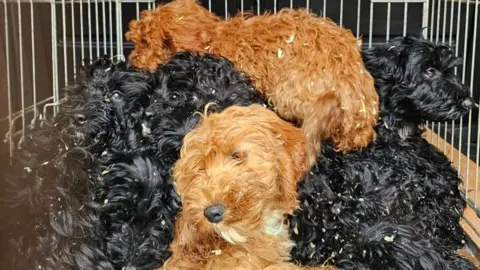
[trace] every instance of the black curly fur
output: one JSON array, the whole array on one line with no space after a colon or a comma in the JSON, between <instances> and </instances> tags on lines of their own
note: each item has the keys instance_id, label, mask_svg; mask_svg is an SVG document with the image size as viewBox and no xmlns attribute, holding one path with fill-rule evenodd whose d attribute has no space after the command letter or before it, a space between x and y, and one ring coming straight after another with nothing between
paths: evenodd
<instances>
[{"instance_id":1,"label":"black curly fur","mask_svg":"<svg viewBox=\"0 0 480 270\"><path fill-rule=\"evenodd\" d=\"M197 112L203 113L206 105L212 103L210 110L220 111L232 105L267 104L252 87L247 78L235 70L233 65L228 60L211 55L202 56L189 53L180 53L158 68L155 73L134 69L124 62L114 63L105 57L83 67L74 85L67 89L65 102L60 105L60 110L53 123L34 129L25 139L25 148L13 158L18 164L10 168L10 187L14 192L7 204L12 207L6 216L10 244L4 260L9 262L7 269L152 269L160 266L170 255L168 247L172 240L174 219L181 206L171 175L171 168L178 158L183 138L201 119Z\"/></svg>"},{"instance_id":2,"label":"black curly fur","mask_svg":"<svg viewBox=\"0 0 480 270\"><path fill-rule=\"evenodd\" d=\"M312 265L322 264L326 261L345 269L474 269L473 264L455 254L455 250L463 246L465 234L459 224L465 205L458 187L460 183L457 170L452 167L447 157L422 138L422 124L429 120L454 120L466 114L473 104L466 88L454 74L452 69L462 61L453 56L451 48L443 45L435 45L423 39L414 37L395 38L388 44L373 48L363 53L365 64L373 76L380 98L381 120L376 128L377 139L364 150L344 155L335 151L331 143L324 143L322 159L298 186L300 207L291 218L291 234L297 245L292 252L293 259L303 264Z\"/></svg>"}]
</instances>

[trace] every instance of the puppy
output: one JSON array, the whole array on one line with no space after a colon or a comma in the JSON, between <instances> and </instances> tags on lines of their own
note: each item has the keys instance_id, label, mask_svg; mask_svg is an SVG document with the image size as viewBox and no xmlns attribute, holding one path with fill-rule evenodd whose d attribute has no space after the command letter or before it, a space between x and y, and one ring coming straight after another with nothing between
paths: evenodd
<instances>
[{"instance_id":1,"label":"puppy","mask_svg":"<svg viewBox=\"0 0 480 270\"><path fill-rule=\"evenodd\" d=\"M113 148L124 151L129 151L138 148L134 139L139 137L133 133L141 133L141 127L136 126L144 112L145 107L149 105L153 76L150 72L134 69L125 62L114 63L105 56L92 62L86 61L85 66L81 68L74 84L66 89L65 101L60 107L60 112L55 121L57 126L68 136L73 138L76 146L87 147L96 154L102 153L106 148Z\"/></svg>"},{"instance_id":2,"label":"puppy","mask_svg":"<svg viewBox=\"0 0 480 270\"><path fill-rule=\"evenodd\" d=\"M473 269L473 264L455 254L456 249L463 247L465 236L459 224L466 203L459 191L460 178L456 169L452 167L447 157L422 137L425 121L448 121L455 120L466 114L474 104L466 87L454 73L454 67L461 64L461 60L454 56L451 47L444 45L436 45L418 37L399 37L386 44L373 48L363 53L365 64L375 79L375 84L380 96L381 122L376 126L377 140L362 151L342 155L334 151L333 144L324 144L324 159L319 161L318 166L299 185L300 207L291 218L291 234L297 245L292 252L294 260L309 265L321 264L327 261L345 269Z\"/></svg>"},{"instance_id":3,"label":"puppy","mask_svg":"<svg viewBox=\"0 0 480 270\"><path fill-rule=\"evenodd\" d=\"M201 124L185 137L180 159L174 167L173 174L184 207L175 222L175 237L171 247L172 257L164 264L163 269L304 269L293 264L287 263L293 243L289 240L287 228L284 224L285 214L292 213L297 206L296 193L296 183L305 171L305 139L300 130L285 122L272 112L259 105L254 105L247 107L231 107L218 114L212 114L204 118ZM326 267L318 269L331 269Z\"/></svg>"},{"instance_id":4,"label":"puppy","mask_svg":"<svg viewBox=\"0 0 480 270\"><path fill-rule=\"evenodd\" d=\"M287 120L298 122L307 137L307 148L310 166L314 164L322 141L331 137L339 150L349 150L363 148L376 137L373 129L378 117L378 96L374 88L373 80L364 66L356 39L350 31L341 28L329 19L321 18L305 11L286 9L272 15L252 16L248 14L241 14L227 21L220 19L201 6L194 0L177 0L159 7L154 11L142 11L141 20L131 22L126 38L135 43L135 49L129 57L134 66L154 70L158 64L165 62L173 53L185 50L221 55L233 61L239 70L251 76L257 89L269 99L280 116Z\"/></svg>"}]
</instances>

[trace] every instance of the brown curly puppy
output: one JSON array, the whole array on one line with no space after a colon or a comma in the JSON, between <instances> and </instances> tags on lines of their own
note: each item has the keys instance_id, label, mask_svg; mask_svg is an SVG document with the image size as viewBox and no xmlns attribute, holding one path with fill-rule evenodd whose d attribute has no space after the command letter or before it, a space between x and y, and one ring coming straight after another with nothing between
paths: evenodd
<instances>
[{"instance_id":1,"label":"brown curly puppy","mask_svg":"<svg viewBox=\"0 0 480 270\"><path fill-rule=\"evenodd\" d=\"M338 26L329 19L321 18L304 10L284 9L273 15L252 16L248 14L241 14L226 21L212 14L194 0L177 0L165 5L161 5L154 11L142 11L141 20L130 22L130 29L125 38L134 42L136 48L129 57L133 65L152 69L178 51L188 50L212 53L226 57L235 63L237 68L251 76L256 88L267 96L281 117L287 120L299 122L306 136L308 144L309 164L314 165L322 140L332 138L338 149L343 151L363 148L376 137L373 128L377 121L378 105L378 96L372 78L364 66L357 41L351 32Z\"/></svg>"},{"instance_id":2,"label":"brown curly puppy","mask_svg":"<svg viewBox=\"0 0 480 270\"><path fill-rule=\"evenodd\" d=\"M171 246L172 256L165 262L163 269L201 270L240 269L245 270L252 269L308 269L288 262L293 244L288 235L288 225L284 224L286 214L291 214L297 208L296 185L306 170L305 138L301 130L282 120L273 112L259 105L252 105L248 107L231 107L218 114L212 114L204 118L201 124L185 137L180 158L172 171L182 203L182 211L177 217L175 225L175 237ZM309 268L310 269L335 269L328 267Z\"/></svg>"}]
</instances>

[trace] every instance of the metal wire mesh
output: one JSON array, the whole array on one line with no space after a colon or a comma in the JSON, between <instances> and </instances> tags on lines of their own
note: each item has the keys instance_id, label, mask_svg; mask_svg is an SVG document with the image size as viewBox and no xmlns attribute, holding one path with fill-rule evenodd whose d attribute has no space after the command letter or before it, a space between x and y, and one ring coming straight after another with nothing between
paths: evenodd
<instances>
[{"instance_id":1,"label":"metal wire mesh","mask_svg":"<svg viewBox=\"0 0 480 270\"><path fill-rule=\"evenodd\" d=\"M91 59L104 55L124 59L132 49L132 45L123 39L130 20L138 18L141 10L154 8L156 3L152 0L0 0L0 15L5 27L0 27L0 96L0 132L5 135L4 146L0 150L6 155L11 155L20 144L25 130L36 121L50 117L56 113L62 96L62 89L74 80L77 67L82 64L82 59ZM252 0L220 1L202 0L202 4L218 15L226 18L240 11L252 10L258 14L268 11L275 12L285 7L306 8L321 15L330 17L340 25L363 37L363 49L387 41L396 36L421 33L431 41L446 43L454 47L456 55L463 57L465 63L455 71L470 88L472 96L478 103L480 96L480 69L476 67L480 62L477 50L480 45L478 30L480 24L478 16L480 0L267 0ZM457 167L464 180L463 190L471 208L476 213L480 212L479 184L480 132L479 127L480 115L476 108L466 117L458 121L439 123L428 123L427 139L445 153ZM474 215L465 219L471 224L478 216Z\"/></svg>"}]
</instances>

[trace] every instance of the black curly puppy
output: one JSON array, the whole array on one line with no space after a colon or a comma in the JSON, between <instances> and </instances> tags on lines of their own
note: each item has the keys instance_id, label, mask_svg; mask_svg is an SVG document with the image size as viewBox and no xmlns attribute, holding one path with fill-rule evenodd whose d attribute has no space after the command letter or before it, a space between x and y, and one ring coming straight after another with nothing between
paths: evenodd
<instances>
[{"instance_id":1,"label":"black curly puppy","mask_svg":"<svg viewBox=\"0 0 480 270\"><path fill-rule=\"evenodd\" d=\"M454 56L450 47L443 45L435 45L421 38L411 37L394 38L390 43L370 49L363 54L365 63L374 78L380 98L381 120L376 128L377 139L362 151L343 155L334 151L332 144L325 143L323 158L319 160L318 165L298 186L300 207L291 218L291 234L297 245L292 252L293 259L303 264L312 265L330 262L344 269L474 269L473 264L455 254L456 250L464 245L464 233L459 224L465 205L459 190L460 179L457 171L443 154L422 138L423 124L427 121L444 121L457 119L465 115L474 104L467 89L453 72L462 61Z\"/></svg>"}]
</instances>

